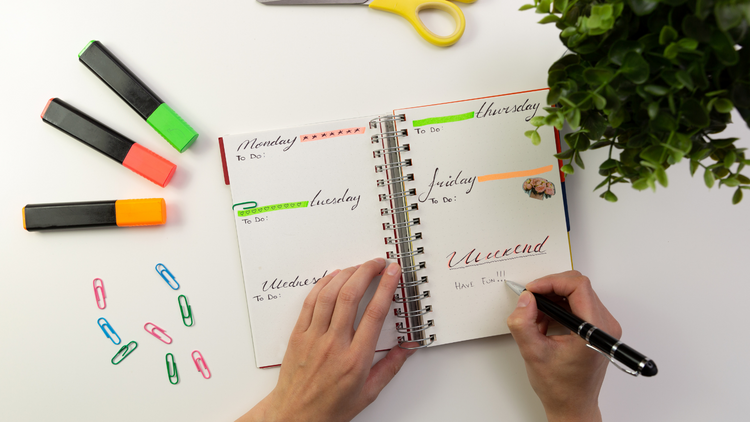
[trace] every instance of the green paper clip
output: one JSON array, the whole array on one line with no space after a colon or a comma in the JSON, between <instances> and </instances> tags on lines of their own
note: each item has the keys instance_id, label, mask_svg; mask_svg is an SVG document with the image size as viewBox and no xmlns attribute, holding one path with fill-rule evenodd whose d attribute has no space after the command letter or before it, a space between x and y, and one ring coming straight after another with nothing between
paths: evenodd
<instances>
[{"instance_id":1,"label":"green paper clip","mask_svg":"<svg viewBox=\"0 0 750 422\"><path fill-rule=\"evenodd\" d=\"M117 365L121 362L128 356L136 349L138 345L136 341L131 341L126 345L122 346L117 353L112 359L111 361L113 365ZM119 356L120 358L119 360L115 361ZM131 348L131 344L133 347Z\"/></svg>"},{"instance_id":2,"label":"green paper clip","mask_svg":"<svg viewBox=\"0 0 750 422\"><path fill-rule=\"evenodd\" d=\"M172 353L167 353L165 357L168 375L169 380L172 385L176 385L179 381L179 377L177 369L176 362L174 361L174 357ZM171 357L171 362L169 361Z\"/></svg>"},{"instance_id":3,"label":"green paper clip","mask_svg":"<svg viewBox=\"0 0 750 422\"><path fill-rule=\"evenodd\" d=\"M178 296L178 303L180 307L181 314L183 322L186 327L190 327L194 324L191 308L186 297L183 295ZM184 308L183 305L183 299L184 301ZM188 323L189 320L189 325Z\"/></svg>"},{"instance_id":4,"label":"green paper clip","mask_svg":"<svg viewBox=\"0 0 750 422\"><path fill-rule=\"evenodd\" d=\"M235 207L242 205L249 204L253 204L250 206L241 208L244 210L256 208L258 205L258 203L254 201L248 201L250 202L245 202L234 204L232 208L234 212Z\"/></svg>"}]
</instances>

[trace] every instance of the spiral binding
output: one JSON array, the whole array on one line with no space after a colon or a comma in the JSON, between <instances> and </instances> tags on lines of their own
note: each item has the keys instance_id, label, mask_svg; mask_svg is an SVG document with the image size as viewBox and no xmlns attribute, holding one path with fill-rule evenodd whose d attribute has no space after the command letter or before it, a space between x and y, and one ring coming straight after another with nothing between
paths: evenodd
<instances>
[{"instance_id":1,"label":"spiral binding","mask_svg":"<svg viewBox=\"0 0 750 422\"><path fill-rule=\"evenodd\" d=\"M398 130L395 122L403 122L407 117L403 114L391 116L381 116L370 121L370 128L380 128L380 133L371 137L372 143L380 143L381 147L373 152L373 158L383 158L385 164L375 165L376 173L385 173L385 177L377 181L377 187L387 187L389 192L378 196L379 201L389 201L389 207L381 209L381 216L392 216L393 222L383 224L383 230L392 231L394 236L385 237L385 243L396 247L396 251L387 251L386 256L390 259L397 259L402 267L402 281L398 284L401 294L394 295L393 301L402 306L395 310L396 316L405 320L397 324L397 331L404 336L398 336L399 346L403 348L421 348L431 345L436 339L435 334L429 334L425 331L435 326L434 319L425 320L426 315L433 311L431 305L422 306L421 301L431 296L429 290L420 291L421 286L429 282L426 276L418 276L417 272L425 268L425 262L415 262L415 257L424 253L424 247L415 247L413 243L422 239L422 232L411 233L411 228L422 224L418 218L409 219L409 212L418 210L418 203L409 204L407 199L417 195L416 189L404 189L404 182L414 181L414 174L404 174L403 169L412 165L412 160L401 156L411 150L409 144L399 145L399 138L409 136L407 129ZM414 341L418 346L407 347L402 344Z\"/></svg>"}]
</instances>

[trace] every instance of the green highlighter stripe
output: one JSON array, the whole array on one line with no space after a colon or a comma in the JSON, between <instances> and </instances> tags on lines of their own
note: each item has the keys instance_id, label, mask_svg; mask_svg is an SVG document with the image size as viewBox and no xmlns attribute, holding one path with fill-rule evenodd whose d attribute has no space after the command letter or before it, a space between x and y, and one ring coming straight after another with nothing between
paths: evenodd
<instances>
[{"instance_id":1,"label":"green highlighter stripe","mask_svg":"<svg viewBox=\"0 0 750 422\"><path fill-rule=\"evenodd\" d=\"M298 208L303 208L308 207L310 201L302 201L300 202L293 202L264 206L245 210L241 210L237 212L238 217L244 217L268 212Z\"/></svg>"},{"instance_id":2,"label":"green highlighter stripe","mask_svg":"<svg viewBox=\"0 0 750 422\"><path fill-rule=\"evenodd\" d=\"M428 118L413 121L413 127L417 127L436 124L456 122L471 119L475 117L475 112L465 113L456 115Z\"/></svg>"}]
</instances>

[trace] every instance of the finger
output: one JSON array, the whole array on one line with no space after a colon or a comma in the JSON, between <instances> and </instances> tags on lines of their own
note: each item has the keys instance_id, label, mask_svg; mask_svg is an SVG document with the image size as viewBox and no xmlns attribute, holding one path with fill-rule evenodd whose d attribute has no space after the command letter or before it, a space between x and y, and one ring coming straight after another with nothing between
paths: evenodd
<instances>
[{"instance_id":1,"label":"finger","mask_svg":"<svg viewBox=\"0 0 750 422\"><path fill-rule=\"evenodd\" d=\"M390 311L394 293L397 285L401 277L401 267L395 262L389 265L381 278L377 289L370 302L367 306L363 314L355 334L354 343L363 350L367 351L369 350L374 351L386 316Z\"/></svg>"},{"instance_id":2,"label":"finger","mask_svg":"<svg viewBox=\"0 0 750 422\"><path fill-rule=\"evenodd\" d=\"M325 286L320 291L317 297L309 330L313 330L319 333L324 333L329 329L331 318L340 289L355 272L358 267L350 267L341 271Z\"/></svg>"},{"instance_id":3,"label":"finger","mask_svg":"<svg viewBox=\"0 0 750 422\"><path fill-rule=\"evenodd\" d=\"M538 361L543 358L547 354L548 340L546 335L541 332L537 322L538 311L535 298L531 292L524 291L519 297L516 309L510 315L507 320L507 324L513 337L516 341L522 356L526 361Z\"/></svg>"},{"instance_id":4,"label":"finger","mask_svg":"<svg viewBox=\"0 0 750 422\"><path fill-rule=\"evenodd\" d=\"M363 390L363 398L369 404L373 402L382 390L394 377L400 370L407 359L409 357L415 353L417 349L405 349L397 346L392 348L384 358L379 361L370 369L370 373L365 383ZM406 346L417 346L417 343L407 343Z\"/></svg>"},{"instance_id":5,"label":"finger","mask_svg":"<svg viewBox=\"0 0 750 422\"><path fill-rule=\"evenodd\" d=\"M321 279L316 283L308 294L303 303L303 306L294 329L297 332L305 332L309 327L312 319L315 306L319 292L342 270L337 269Z\"/></svg>"},{"instance_id":6,"label":"finger","mask_svg":"<svg viewBox=\"0 0 750 422\"><path fill-rule=\"evenodd\" d=\"M357 314L360 302L371 282L385 267L385 261L382 257L363 263L341 288L337 298L330 326L330 330L346 332L352 331Z\"/></svg>"}]
</instances>

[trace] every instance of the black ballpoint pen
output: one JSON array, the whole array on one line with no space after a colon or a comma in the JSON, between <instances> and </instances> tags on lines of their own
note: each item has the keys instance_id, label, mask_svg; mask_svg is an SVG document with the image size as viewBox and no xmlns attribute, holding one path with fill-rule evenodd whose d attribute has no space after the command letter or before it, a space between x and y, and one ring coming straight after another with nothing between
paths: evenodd
<instances>
[{"instance_id":1,"label":"black ballpoint pen","mask_svg":"<svg viewBox=\"0 0 750 422\"><path fill-rule=\"evenodd\" d=\"M634 376L641 375L650 377L656 375L658 371L653 361L600 329L565 310L544 296L532 292L536 300L537 308L548 316L561 324L588 342L587 346L602 354L623 371ZM523 286L511 281L506 280L506 285L518 295L526 290ZM629 369L629 370L617 365L616 360Z\"/></svg>"}]
</instances>

